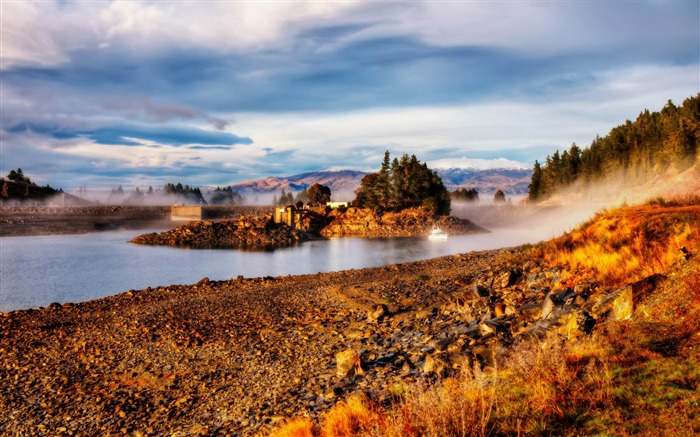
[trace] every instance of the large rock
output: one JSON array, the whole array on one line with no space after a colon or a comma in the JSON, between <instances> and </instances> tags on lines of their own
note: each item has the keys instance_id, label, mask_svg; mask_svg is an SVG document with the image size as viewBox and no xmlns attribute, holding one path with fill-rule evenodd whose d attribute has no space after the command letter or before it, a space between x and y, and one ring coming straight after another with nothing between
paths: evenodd
<instances>
[{"instance_id":1,"label":"large rock","mask_svg":"<svg viewBox=\"0 0 700 437\"><path fill-rule=\"evenodd\" d=\"M625 320L631 317L637 305L642 298L653 291L657 286L659 282L665 278L663 275L655 274L644 279L620 288L599 300L592 308L594 314L598 317L608 317L614 320Z\"/></svg>"},{"instance_id":2,"label":"large rock","mask_svg":"<svg viewBox=\"0 0 700 437\"><path fill-rule=\"evenodd\" d=\"M488 298L490 295L490 291L487 287L480 284L475 284L472 289L472 294L477 298Z\"/></svg>"},{"instance_id":3,"label":"large rock","mask_svg":"<svg viewBox=\"0 0 700 437\"><path fill-rule=\"evenodd\" d=\"M373 310L369 311L367 315L368 321L373 322L381 321L384 318L389 315L389 311L388 307L384 304L378 304Z\"/></svg>"},{"instance_id":4,"label":"large rock","mask_svg":"<svg viewBox=\"0 0 700 437\"><path fill-rule=\"evenodd\" d=\"M347 349L335 355L337 370L337 375L340 377L348 377L356 375L363 374L362 363L361 359L357 352L351 349Z\"/></svg>"},{"instance_id":5,"label":"large rock","mask_svg":"<svg viewBox=\"0 0 700 437\"><path fill-rule=\"evenodd\" d=\"M423 366L423 373L434 373L441 376L449 369L449 364L443 354L434 354L426 356Z\"/></svg>"},{"instance_id":6,"label":"large rock","mask_svg":"<svg viewBox=\"0 0 700 437\"><path fill-rule=\"evenodd\" d=\"M578 311L574 310L563 315L558 319L559 326L556 331L570 340L575 339L591 332L595 324L595 320L586 311Z\"/></svg>"}]
</instances>

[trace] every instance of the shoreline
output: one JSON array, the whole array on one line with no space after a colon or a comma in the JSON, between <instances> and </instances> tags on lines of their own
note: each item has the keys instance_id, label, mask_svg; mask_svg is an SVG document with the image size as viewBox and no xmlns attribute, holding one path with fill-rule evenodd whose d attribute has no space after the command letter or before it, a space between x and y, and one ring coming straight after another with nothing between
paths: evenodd
<instances>
[{"instance_id":1,"label":"shoreline","mask_svg":"<svg viewBox=\"0 0 700 437\"><path fill-rule=\"evenodd\" d=\"M287 416L303 413L316 418L349 393L368 390L379 396L394 384L421 381L425 376L420 366L436 347L433 341L446 326L437 309L452 305L464 293L469 277L500 266L505 272L516 248L447 256L402 264L318 274L209 281L206 277L196 284L131 290L117 295L75 304L53 304L43 309L18 310L0 314L0 368L6 369L0 407L11 414L0 420L0 429L9 431L64 428L78 434L98 429L102 432L139 431L154 435L178 429L186 432L199 422L212 434L251 435ZM338 376L336 354L349 348L360 351L366 371L361 374ZM40 417L31 413L37 395L43 398ZM413 332L418 319L427 330ZM81 411L92 411L89 420ZM49 374L51 378L48 386L43 382ZM393 345L383 343L392 338Z\"/></svg>"}]
</instances>

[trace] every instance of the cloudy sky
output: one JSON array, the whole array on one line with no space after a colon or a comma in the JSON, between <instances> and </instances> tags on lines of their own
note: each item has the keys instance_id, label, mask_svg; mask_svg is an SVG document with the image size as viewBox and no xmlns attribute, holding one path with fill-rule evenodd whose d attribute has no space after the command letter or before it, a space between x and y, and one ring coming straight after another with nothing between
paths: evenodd
<instances>
[{"instance_id":1,"label":"cloudy sky","mask_svg":"<svg viewBox=\"0 0 700 437\"><path fill-rule=\"evenodd\" d=\"M66 188L163 185L167 181L202 186L222 185L261 177L337 168L376 169L386 148L394 154L415 153L422 161L465 166L526 165L574 142L582 146L645 109L660 110L670 98L677 104L700 91L700 14L698 1L605 1L531 2L521 1L379 2L221 1L1 1L1 19L1 174L19 166L36 181Z\"/></svg>"}]
</instances>

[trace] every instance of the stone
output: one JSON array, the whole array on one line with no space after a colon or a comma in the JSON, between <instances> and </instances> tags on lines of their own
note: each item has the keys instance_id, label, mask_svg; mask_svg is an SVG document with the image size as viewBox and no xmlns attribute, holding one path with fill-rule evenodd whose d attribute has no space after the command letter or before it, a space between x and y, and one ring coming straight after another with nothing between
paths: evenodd
<instances>
[{"instance_id":1,"label":"stone","mask_svg":"<svg viewBox=\"0 0 700 437\"><path fill-rule=\"evenodd\" d=\"M665 277L663 275L655 274L634 283L629 284L614 291L601 299L594 304L592 311L599 317L604 316L608 316L615 320L625 320L631 317L639 301L646 295L652 292Z\"/></svg>"},{"instance_id":2,"label":"stone","mask_svg":"<svg viewBox=\"0 0 700 437\"><path fill-rule=\"evenodd\" d=\"M625 286L613 301L612 304L612 315L614 320L625 320L630 318L634 311L633 289L632 286Z\"/></svg>"},{"instance_id":3,"label":"stone","mask_svg":"<svg viewBox=\"0 0 700 437\"><path fill-rule=\"evenodd\" d=\"M534 304L526 304L522 306L518 309L519 314L528 320L535 320L540 318L542 313L542 305L532 303Z\"/></svg>"},{"instance_id":4,"label":"stone","mask_svg":"<svg viewBox=\"0 0 700 437\"><path fill-rule=\"evenodd\" d=\"M426 356L422 369L424 373L434 373L438 375L443 375L445 371L449 366L446 360L442 354L432 354Z\"/></svg>"},{"instance_id":5,"label":"stone","mask_svg":"<svg viewBox=\"0 0 700 437\"><path fill-rule=\"evenodd\" d=\"M508 272L502 275L499 279L500 284L501 288L509 287L516 284L518 280L522 277L522 271L518 269L513 269Z\"/></svg>"},{"instance_id":6,"label":"stone","mask_svg":"<svg viewBox=\"0 0 700 437\"><path fill-rule=\"evenodd\" d=\"M380 321L389 314L388 307L384 304L380 304L375 307L372 311L368 313L368 321L375 322Z\"/></svg>"},{"instance_id":7,"label":"stone","mask_svg":"<svg viewBox=\"0 0 700 437\"><path fill-rule=\"evenodd\" d=\"M488 288L480 284L475 284L472 289L472 294L473 292L474 297L481 298L488 298L490 294L490 292Z\"/></svg>"},{"instance_id":8,"label":"stone","mask_svg":"<svg viewBox=\"0 0 700 437\"><path fill-rule=\"evenodd\" d=\"M555 299L553 295L554 291L550 291L545 297L542 305L540 317L544 319L548 317L552 312L556 306Z\"/></svg>"},{"instance_id":9,"label":"stone","mask_svg":"<svg viewBox=\"0 0 700 437\"><path fill-rule=\"evenodd\" d=\"M335 355L337 370L337 375L340 377L347 377L364 374L361 359L357 352L351 349L347 349L347 350L340 352Z\"/></svg>"},{"instance_id":10,"label":"stone","mask_svg":"<svg viewBox=\"0 0 700 437\"><path fill-rule=\"evenodd\" d=\"M595 320L585 311L572 311L561 316L558 320L559 326L556 331L570 340L577 338L585 334L590 334L595 323Z\"/></svg>"},{"instance_id":11,"label":"stone","mask_svg":"<svg viewBox=\"0 0 700 437\"><path fill-rule=\"evenodd\" d=\"M494 322L489 320L490 321L485 321L479 324L479 328L481 335L485 335L494 334L496 333L499 326L498 322Z\"/></svg>"},{"instance_id":12,"label":"stone","mask_svg":"<svg viewBox=\"0 0 700 437\"><path fill-rule=\"evenodd\" d=\"M448 356L448 360L450 365L453 369L459 369L470 368L472 365L472 363L468 356L460 353L453 353Z\"/></svg>"}]
</instances>

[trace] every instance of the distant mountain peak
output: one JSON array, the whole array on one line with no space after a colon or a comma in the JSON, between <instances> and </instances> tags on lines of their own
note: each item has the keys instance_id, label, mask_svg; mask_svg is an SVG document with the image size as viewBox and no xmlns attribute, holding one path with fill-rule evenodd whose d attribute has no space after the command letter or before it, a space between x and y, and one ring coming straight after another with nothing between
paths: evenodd
<instances>
[{"instance_id":1,"label":"distant mountain peak","mask_svg":"<svg viewBox=\"0 0 700 437\"><path fill-rule=\"evenodd\" d=\"M481 168L452 166L447 168L430 167L436 169L448 190L455 190L463 187L468 188L474 188L483 193L491 193L501 189L509 195L527 194L532 169L514 166L509 168ZM267 194L278 193L282 190L297 192L307 188L314 183L318 183L328 186L333 193L345 193L351 195L360 186L362 178L368 173L364 171L335 169L309 172L283 177L270 177L246 181L231 185L232 189L245 193L256 193ZM514 163L515 161L502 160L496 162L503 162Z\"/></svg>"},{"instance_id":2,"label":"distant mountain peak","mask_svg":"<svg viewBox=\"0 0 700 437\"><path fill-rule=\"evenodd\" d=\"M325 170L321 171L308 172L284 177L270 177L242 182L231 185L232 189L244 192L269 193L277 193L284 189L286 191L300 191L316 183L328 186L333 191L354 191L360 184L361 179L368 173L354 170Z\"/></svg>"},{"instance_id":3,"label":"distant mountain peak","mask_svg":"<svg viewBox=\"0 0 700 437\"><path fill-rule=\"evenodd\" d=\"M504 158L488 159L482 159L461 157L463 158L449 158L431 161L427 164L434 169L459 169L482 170L510 169L523 170L531 169L529 168L533 167L529 164Z\"/></svg>"}]
</instances>

